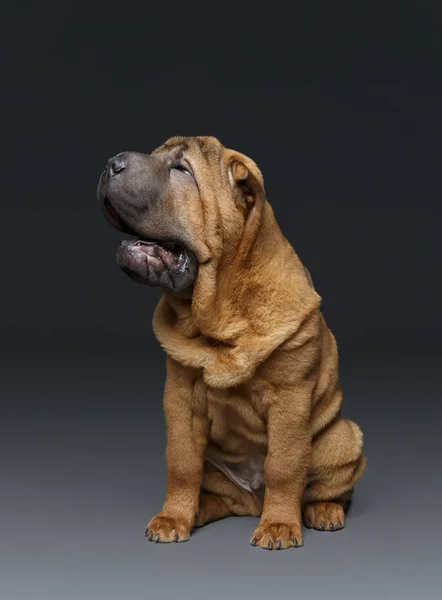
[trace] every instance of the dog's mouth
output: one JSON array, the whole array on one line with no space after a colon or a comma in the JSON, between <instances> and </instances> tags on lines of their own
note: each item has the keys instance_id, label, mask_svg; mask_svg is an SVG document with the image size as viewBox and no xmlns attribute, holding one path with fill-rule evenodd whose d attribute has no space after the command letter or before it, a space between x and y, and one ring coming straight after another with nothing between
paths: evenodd
<instances>
[{"instance_id":1,"label":"dog's mouth","mask_svg":"<svg viewBox=\"0 0 442 600\"><path fill-rule=\"evenodd\" d=\"M141 256L145 255L148 265L157 268L163 266L173 271L179 271L186 270L188 263L188 254L183 245L175 242L169 242L150 240L138 238L134 240L123 240L121 247L135 253Z\"/></svg>"},{"instance_id":2,"label":"dog's mouth","mask_svg":"<svg viewBox=\"0 0 442 600\"><path fill-rule=\"evenodd\" d=\"M122 218L106 196L102 200L102 208L105 216L113 227L135 238L130 240L123 240L116 253L117 263L121 270L137 282L153 286L157 286L184 297L190 297L192 292L194 280L198 271L198 260L193 250L186 245L183 239L176 238L171 231L170 237L164 232L164 224L160 223L158 229L158 238L149 231L142 232L138 226L134 229L132 225ZM149 228L153 233L156 228L153 222L149 222Z\"/></svg>"},{"instance_id":3,"label":"dog's mouth","mask_svg":"<svg viewBox=\"0 0 442 600\"><path fill-rule=\"evenodd\" d=\"M170 270L175 271L185 270L187 266L189 254L185 247L180 243L172 241L167 241L153 240L139 237L139 234L125 223L114 208L107 197L104 197L104 204L107 214L111 219L112 224L119 229L135 237L135 240L123 240L121 244L120 249L123 253L122 259L129 253L136 259L146 261L148 267L152 267L156 269L165 267Z\"/></svg>"}]
</instances>

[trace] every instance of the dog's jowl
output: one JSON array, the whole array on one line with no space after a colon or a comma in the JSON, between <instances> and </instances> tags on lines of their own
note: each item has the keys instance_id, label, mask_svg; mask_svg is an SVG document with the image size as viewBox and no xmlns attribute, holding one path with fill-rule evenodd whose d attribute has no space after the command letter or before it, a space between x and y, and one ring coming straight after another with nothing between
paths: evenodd
<instances>
[{"instance_id":1,"label":"dog's jowl","mask_svg":"<svg viewBox=\"0 0 442 600\"><path fill-rule=\"evenodd\" d=\"M303 546L302 524L321 531L342 530L355 485L365 468L360 427L341 416L342 394L338 373L337 345L320 312L321 301L305 268L279 227L265 193L262 174L253 160L225 147L214 137L173 138L150 154L124 152L110 159L99 181L98 196L105 216L112 225L132 237L117 249L118 267L136 282L159 287L163 293L153 316L153 331L167 355L167 375L164 392L164 407L167 430L167 491L162 510L146 524L147 539L162 542L188 541L194 527L231 515L253 515L261 519L250 539L251 544L271 550Z\"/></svg>"}]
</instances>

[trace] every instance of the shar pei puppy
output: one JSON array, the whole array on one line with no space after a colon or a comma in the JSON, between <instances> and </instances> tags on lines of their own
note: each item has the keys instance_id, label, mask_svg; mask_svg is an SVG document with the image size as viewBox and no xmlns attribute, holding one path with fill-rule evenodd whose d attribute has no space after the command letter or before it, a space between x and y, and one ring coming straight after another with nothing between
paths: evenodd
<instances>
[{"instance_id":1,"label":"shar pei puppy","mask_svg":"<svg viewBox=\"0 0 442 600\"><path fill-rule=\"evenodd\" d=\"M136 282L159 287L163 293L153 316L153 330L168 358L163 402L167 432L167 492L161 511L148 522L145 536L156 542L179 542L188 540L194 527L232 515L250 515L261 518L249 542L264 549L283 549L303 546L302 524L321 531L342 530L355 485L365 469L362 432L357 424L340 416L343 398L339 379L337 344L320 311L321 298L314 289L310 275L279 227L266 196L262 174L253 159L223 146L215 137L174 137L150 154L123 152L110 159L99 181L98 194L103 212L110 224L134 238L122 242L117 252L118 267Z\"/></svg>"}]
</instances>

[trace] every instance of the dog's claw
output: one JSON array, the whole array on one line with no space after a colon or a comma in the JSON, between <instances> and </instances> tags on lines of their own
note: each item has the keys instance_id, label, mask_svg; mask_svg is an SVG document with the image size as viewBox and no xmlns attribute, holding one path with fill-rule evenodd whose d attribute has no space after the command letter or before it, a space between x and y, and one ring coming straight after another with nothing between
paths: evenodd
<instances>
[{"instance_id":1,"label":"dog's claw","mask_svg":"<svg viewBox=\"0 0 442 600\"><path fill-rule=\"evenodd\" d=\"M250 544L253 546L255 546L257 542L257 538L255 537L251 540Z\"/></svg>"},{"instance_id":2,"label":"dog's claw","mask_svg":"<svg viewBox=\"0 0 442 600\"><path fill-rule=\"evenodd\" d=\"M156 543L157 543L160 537L158 533L154 538L153 542L154 541Z\"/></svg>"},{"instance_id":3,"label":"dog's claw","mask_svg":"<svg viewBox=\"0 0 442 600\"><path fill-rule=\"evenodd\" d=\"M272 550L273 546L272 547L272 543L273 542L269 541L267 546L268 550Z\"/></svg>"},{"instance_id":4,"label":"dog's claw","mask_svg":"<svg viewBox=\"0 0 442 600\"><path fill-rule=\"evenodd\" d=\"M177 542L179 541L179 535L177 532L174 537L174 541Z\"/></svg>"},{"instance_id":5,"label":"dog's claw","mask_svg":"<svg viewBox=\"0 0 442 600\"><path fill-rule=\"evenodd\" d=\"M335 528L333 523L330 523L329 526L329 530L333 531Z\"/></svg>"},{"instance_id":6,"label":"dog's claw","mask_svg":"<svg viewBox=\"0 0 442 600\"><path fill-rule=\"evenodd\" d=\"M325 528L325 524L324 521L321 521L319 525L318 529L323 530Z\"/></svg>"},{"instance_id":7,"label":"dog's claw","mask_svg":"<svg viewBox=\"0 0 442 600\"><path fill-rule=\"evenodd\" d=\"M145 537L148 537L149 533L149 529L147 527L144 532Z\"/></svg>"},{"instance_id":8,"label":"dog's claw","mask_svg":"<svg viewBox=\"0 0 442 600\"><path fill-rule=\"evenodd\" d=\"M281 545L282 545L280 540L277 540L276 545L276 549L279 550L281 549Z\"/></svg>"}]
</instances>

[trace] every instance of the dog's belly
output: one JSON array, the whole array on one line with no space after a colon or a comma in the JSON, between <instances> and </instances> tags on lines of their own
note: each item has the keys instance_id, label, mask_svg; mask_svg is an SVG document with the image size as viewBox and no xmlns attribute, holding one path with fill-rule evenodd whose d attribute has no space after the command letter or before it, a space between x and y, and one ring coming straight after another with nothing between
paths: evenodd
<instances>
[{"instance_id":1,"label":"dog's belly","mask_svg":"<svg viewBox=\"0 0 442 600\"><path fill-rule=\"evenodd\" d=\"M267 444L266 425L249 398L242 396L236 392L221 390L208 390L208 414L211 424L208 447L206 453L206 459L221 471L238 486L254 494L264 487L264 459L266 454Z\"/></svg>"},{"instance_id":2,"label":"dog's belly","mask_svg":"<svg viewBox=\"0 0 442 600\"><path fill-rule=\"evenodd\" d=\"M219 458L209 447L206 453L206 460L227 476L233 483L251 493L260 493L263 489L265 484L264 477L264 458L259 455L251 455L247 457L239 462L232 462Z\"/></svg>"}]
</instances>

